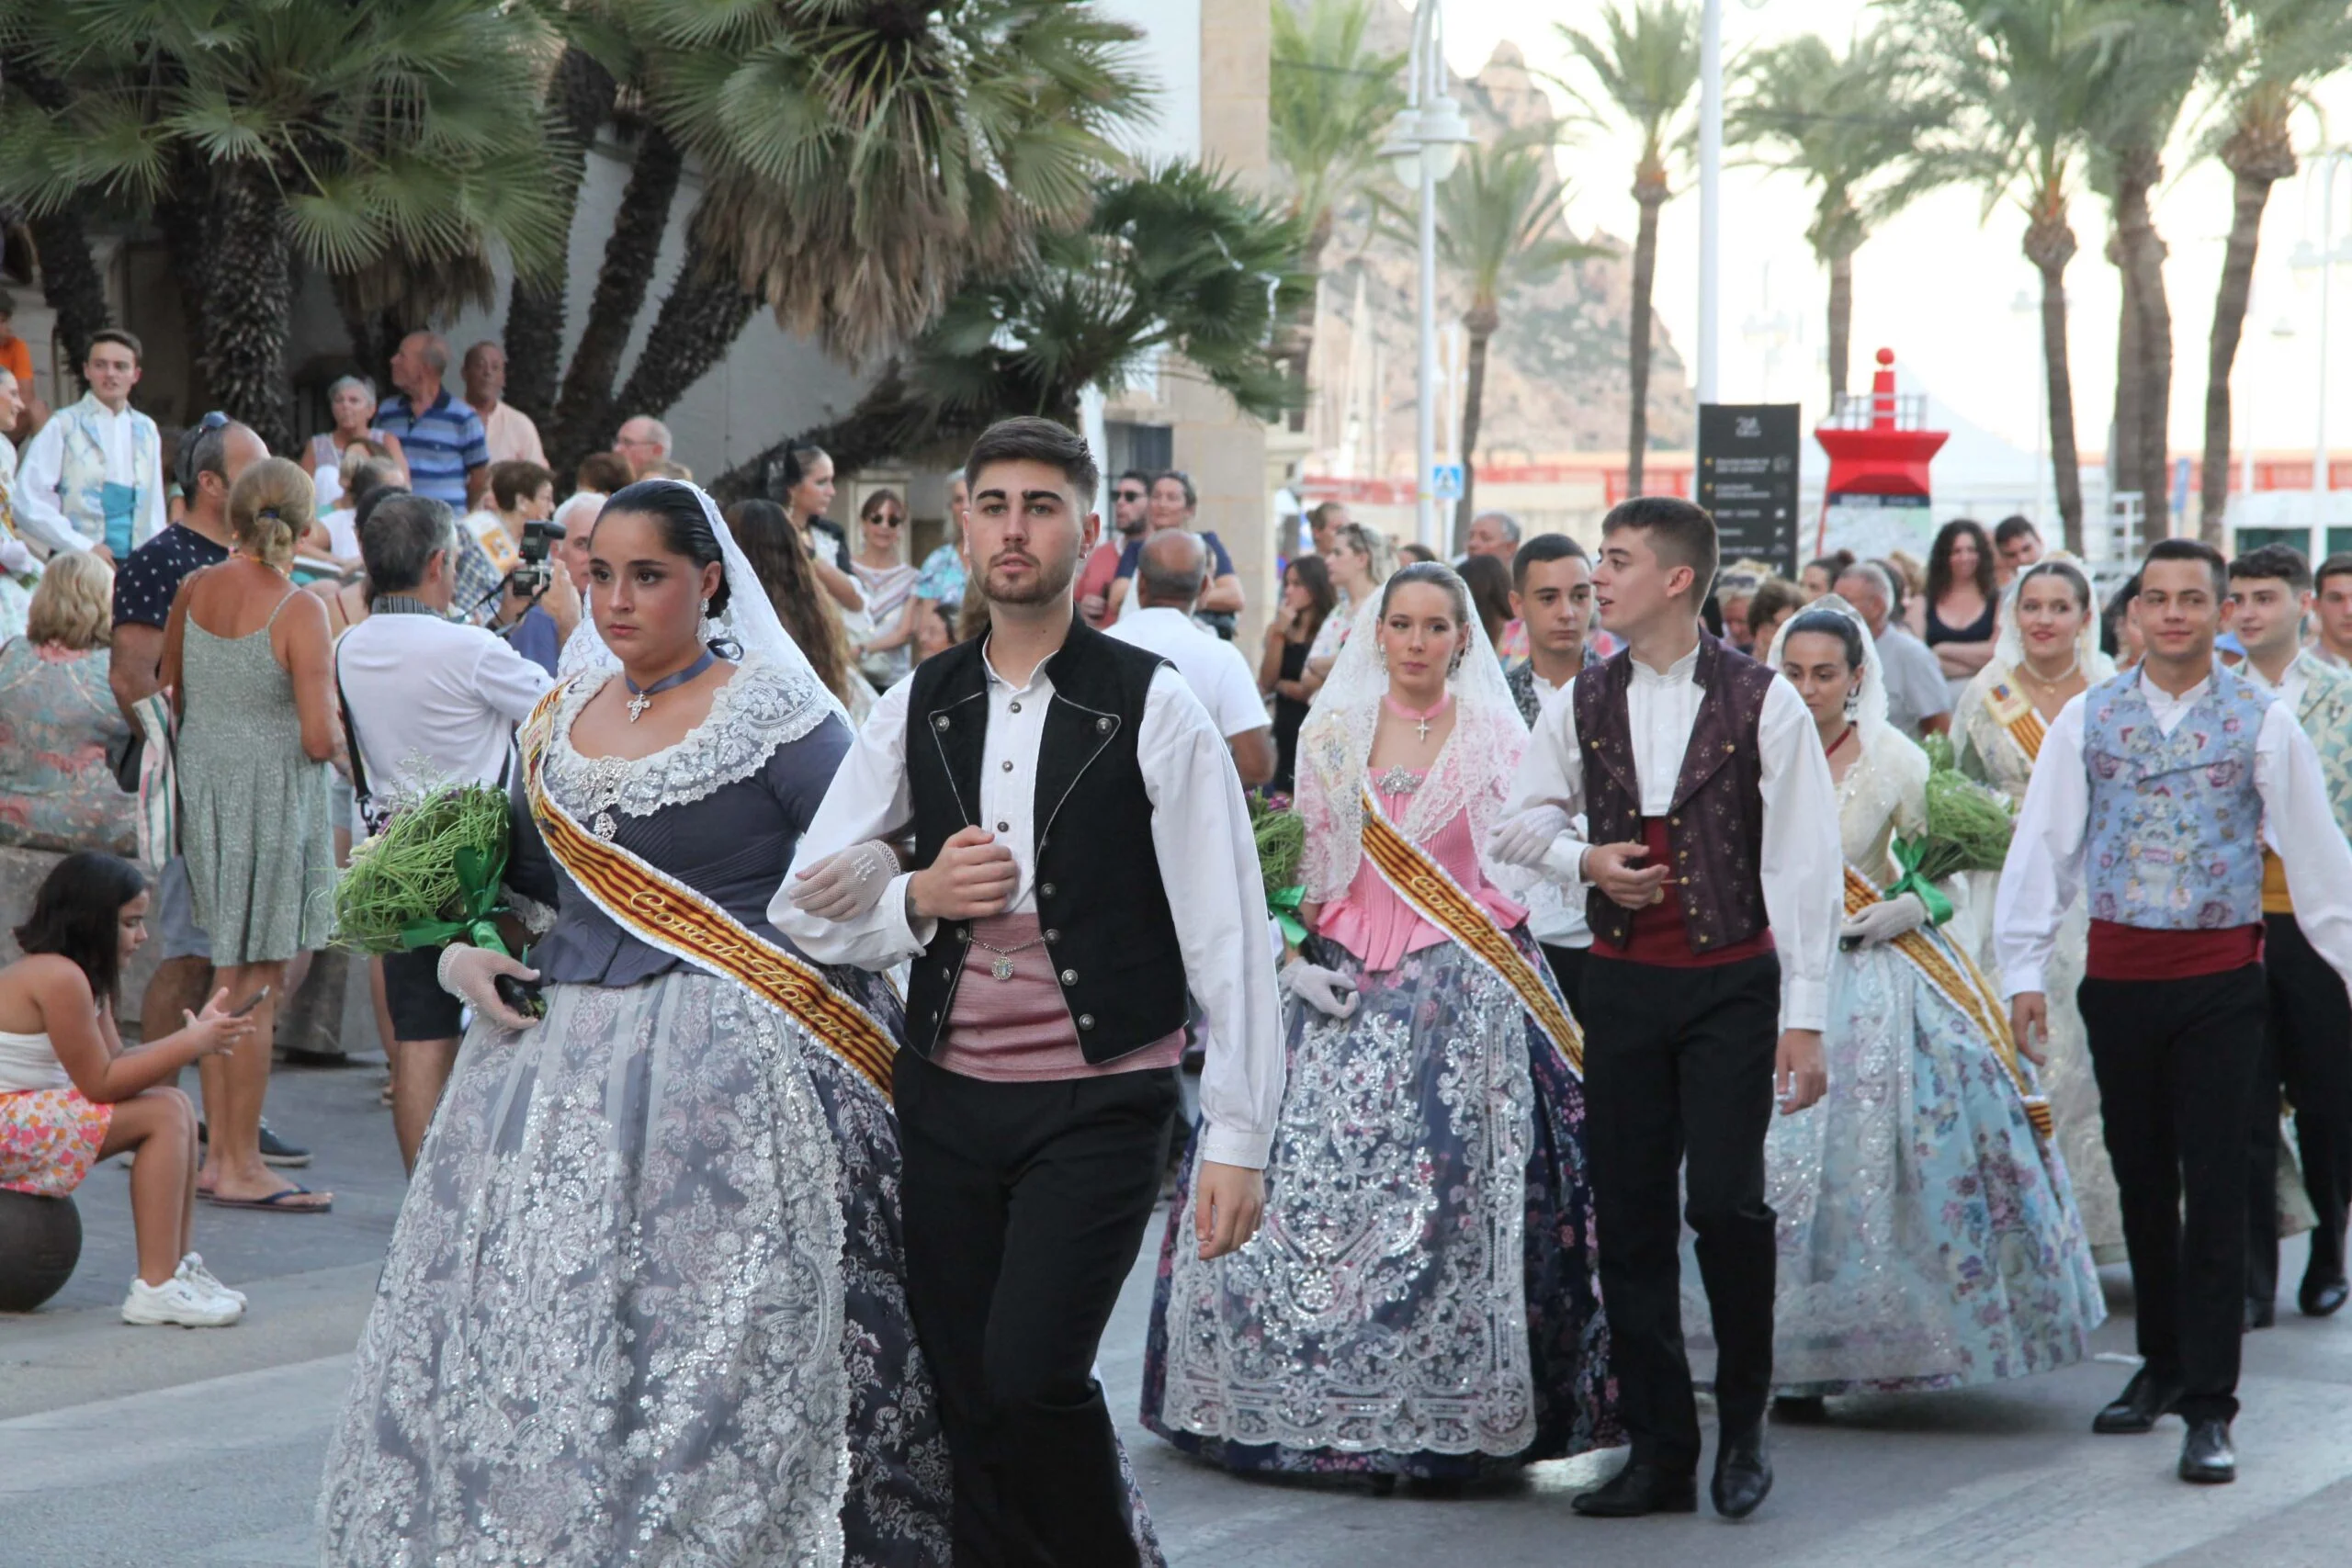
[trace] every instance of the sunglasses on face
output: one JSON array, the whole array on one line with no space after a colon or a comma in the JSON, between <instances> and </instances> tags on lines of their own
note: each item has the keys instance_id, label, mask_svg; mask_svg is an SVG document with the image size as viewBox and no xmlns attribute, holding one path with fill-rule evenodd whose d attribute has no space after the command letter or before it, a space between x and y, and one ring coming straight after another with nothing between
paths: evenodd
<instances>
[{"instance_id":1,"label":"sunglasses on face","mask_svg":"<svg viewBox=\"0 0 2352 1568\"><path fill-rule=\"evenodd\" d=\"M870 515L866 521L871 525L875 525L895 529L903 525L904 519L897 513L885 512Z\"/></svg>"},{"instance_id":2,"label":"sunglasses on face","mask_svg":"<svg viewBox=\"0 0 2352 1568\"><path fill-rule=\"evenodd\" d=\"M1122 489L1116 492L1116 499L1123 502L1139 502L1147 499L1146 492L1140 490Z\"/></svg>"}]
</instances>

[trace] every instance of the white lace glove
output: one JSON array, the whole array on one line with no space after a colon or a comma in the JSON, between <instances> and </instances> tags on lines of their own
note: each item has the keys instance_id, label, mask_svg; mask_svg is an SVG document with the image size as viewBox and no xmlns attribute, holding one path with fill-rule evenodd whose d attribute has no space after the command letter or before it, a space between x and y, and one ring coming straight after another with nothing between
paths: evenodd
<instances>
[{"instance_id":1,"label":"white lace glove","mask_svg":"<svg viewBox=\"0 0 2352 1568\"><path fill-rule=\"evenodd\" d=\"M1279 972L1283 988L1326 1016L1342 1020L1353 1016L1360 1000L1350 979L1335 970L1295 958Z\"/></svg>"},{"instance_id":2,"label":"white lace glove","mask_svg":"<svg viewBox=\"0 0 2352 1568\"><path fill-rule=\"evenodd\" d=\"M477 1015L509 1030L523 1031L537 1026L538 1019L514 1011L498 996L494 983L497 977L510 976L522 980L537 980L538 972L503 953L464 943L454 943L444 950L436 973L441 988L469 1004Z\"/></svg>"},{"instance_id":3,"label":"white lace glove","mask_svg":"<svg viewBox=\"0 0 2352 1568\"><path fill-rule=\"evenodd\" d=\"M1847 946L1876 946L1900 937L1928 923L1928 912L1923 901L1915 894L1907 892L1870 906L1845 922L1841 930L1841 942Z\"/></svg>"},{"instance_id":4,"label":"white lace glove","mask_svg":"<svg viewBox=\"0 0 2352 1568\"><path fill-rule=\"evenodd\" d=\"M796 877L788 893L794 907L819 918L833 921L855 920L874 909L900 869L896 853L886 842L867 840L819 862Z\"/></svg>"},{"instance_id":5,"label":"white lace glove","mask_svg":"<svg viewBox=\"0 0 2352 1568\"><path fill-rule=\"evenodd\" d=\"M1553 842L1573 826L1569 814L1556 806L1544 803L1498 823L1490 831L1487 850L1497 862L1532 870L1539 869Z\"/></svg>"},{"instance_id":6,"label":"white lace glove","mask_svg":"<svg viewBox=\"0 0 2352 1568\"><path fill-rule=\"evenodd\" d=\"M0 570L11 575L29 574L33 572L37 564L28 547L13 536L0 536Z\"/></svg>"}]
</instances>

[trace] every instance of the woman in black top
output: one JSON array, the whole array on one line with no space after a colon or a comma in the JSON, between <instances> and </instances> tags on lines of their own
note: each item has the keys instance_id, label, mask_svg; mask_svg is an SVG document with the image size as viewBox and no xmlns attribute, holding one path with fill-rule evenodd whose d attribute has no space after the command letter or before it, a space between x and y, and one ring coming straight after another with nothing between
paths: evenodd
<instances>
[{"instance_id":1,"label":"woman in black top","mask_svg":"<svg viewBox=\"0 0 2352 1568\"><path fill-rule=\"evenodd\" d=\"M1971 519L1957 519L1945 525L1934 540L1928 565L1924 642L1936 651L1944 674L1956 684L1963 684L1990 660L1994 650L1998 597L1992 545L1983 526Z\"/></svg>"},{"instance_id":2,"label":"woman in black top","mask_svg":"<svg viewBox=\"0 0 2352 1568\"><path fill-rule=\"evenodd\" d=\"M1261 694L1272 699L1272 733L1277 750L1277 767L1269 786L1272 792L1286 794L1293 790L1297 736L1310 706L1303 683L1309 649L1338 600L1328 569L1320 557L1306 556L1293 560L1285 570L1280 608L1267 630L1259 673Z\"/></svg>"}]
</instances>

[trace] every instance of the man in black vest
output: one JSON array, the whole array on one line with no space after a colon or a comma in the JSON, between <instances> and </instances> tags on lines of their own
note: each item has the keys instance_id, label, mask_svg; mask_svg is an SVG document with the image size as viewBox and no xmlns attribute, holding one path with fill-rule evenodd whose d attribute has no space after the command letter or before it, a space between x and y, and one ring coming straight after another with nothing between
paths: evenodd
<instances>
[{"instance_id":1,"label":"man in black vest","mask_svg":"<svg viewBox=\"0 0 2352 1568\"><path fill-rule=\"evenodd\" d=\"M1234 1250L1255 1232L1281 1091L1283 1052L1262 885L1239 783L1216 725L1170 665L1076 620L1071 583L1096 535L1096 468L1081 438L1050 421L1016 418L986 432L968 458L970 590L987 597L991 633L930 659L880 700L831 787L770 913L812 959L880 968L911 959L907 1043L895 1069L910 1308L938 1387L954 1466L958 1568L1120 1568L1138 1561L1113 1428L1091 1366L1159 1191L1190 992L1213 1023L1194 1234L1204 1258ZM909 873L887 846L913 839Z\"/></svg>"},{"instance_id":2,"label":"man in black vest","mask_svg":"<svg viewBox=\"0 0 2352 1568\"><path fill-rule=\"evenodd\" d=\"M1692 1511L1701 1438L1682 1332L1679 1267L1683 1190L1718 1348L1715 1384L1721 1431L1712 1500L1726 1517L1751 1514L1772 1484L1763 1432L1772 1363L1776 1215L1766 1201L1764 1144L1776 1089L1784 1112L1804 1109L1826 1092L1821 1050L1829 965L1843 908L1837 798L1812 716L1786 681L1703 631L1698 614L1718 566L1715 525L1703 509L1670 497L1639 497L1611 511L1591 581L1603 625L1627 645L1605 663L1586 668L1538 719L1513 790L1517 815L1495 829L1494 853L1588 894L1593 935L1578 1010L1586 1033L1587 1140L1611 1357L1632 1455L1621 1474L1572 1505L1588 1517Z\"/></svg>"}]
</instances>

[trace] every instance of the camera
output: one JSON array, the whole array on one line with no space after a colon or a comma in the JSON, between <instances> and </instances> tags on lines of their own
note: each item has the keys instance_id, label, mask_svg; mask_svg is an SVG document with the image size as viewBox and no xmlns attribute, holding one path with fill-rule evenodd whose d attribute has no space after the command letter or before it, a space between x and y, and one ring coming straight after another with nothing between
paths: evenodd
<instances>
[{"instance_id":1,"label":"camera","mask_svg":"<svg viewBox=\"0 0 2352 1568\"><path fill-rule=\"evenodd\" d=\"M554 542L566 536L566 527L550 520L526 522L518 551L520 564L510 572L507 580L510 592L535 599L545 592L551 583L550 554Z\"/></svg>"}]
</instances>

